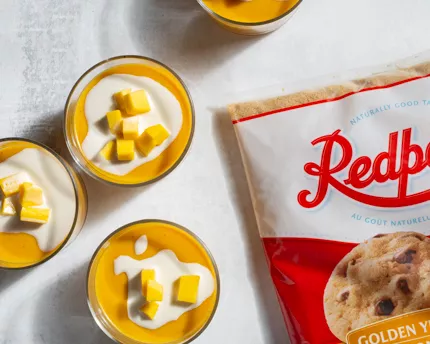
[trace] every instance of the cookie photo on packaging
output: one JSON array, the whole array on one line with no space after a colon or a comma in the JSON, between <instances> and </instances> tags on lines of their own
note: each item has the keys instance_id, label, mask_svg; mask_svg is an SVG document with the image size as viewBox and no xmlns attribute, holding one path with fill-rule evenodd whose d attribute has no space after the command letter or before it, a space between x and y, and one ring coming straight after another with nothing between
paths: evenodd
<instances>
[{"instance_id":1,"label":"cookie photo on packaging","mask_svg":"<svg viewBox=\"0 0 430 344\"><path fill-rule=\"evenodd\" d=\"M430 240L424 235L414 232L398 232L387 234L380 234L358 245L341 260L334 270L327 284L324 294L324 307L327 323L330 329L341 341L345 341L348 332L387 318L423 309L430 308Z\"/></svg>"},{"instance_id":2,"label":"cookie photo on packaging","mask_svg":"<svg viewBox=\"0 0 430 344\"><path fill-rule=\"evenodd\" d=\"M252 91L244 101L233 103L228 108L234 126L246 172L259 230L290 338L291 343L335 343L344 342L362 344L420 343L430 341L430 210L430 51L394 64L361 70L305 83L302 92L295 86L273 87L270 92Z\"/></svg>"}]
</instances>

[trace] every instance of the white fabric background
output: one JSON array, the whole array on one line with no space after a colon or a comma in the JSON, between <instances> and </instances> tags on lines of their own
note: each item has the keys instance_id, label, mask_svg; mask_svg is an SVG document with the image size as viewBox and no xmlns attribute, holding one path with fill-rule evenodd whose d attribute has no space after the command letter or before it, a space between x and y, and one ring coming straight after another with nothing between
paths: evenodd
<instances>
[{"instance_id":1,"label":"white fabric background","mask_svg":"<svg viewBox=\"0 0 430 344\"><path fill-rule=\"evenodd\" d=\"M387 62L430 48L428 33L430 29L430 2L426 0L323 0L305 0L298 12L285 27L268 36L253 38L237 36L217 27L201 10L195 0L61 0L0 0L0 137L18 135L40 140L59 150L63 148L60 128L64 104L69 91L76 79L89 67L104 58L124 54L141 54L160 60L175 69L189 86L195 102L197 119L196 132L193 145L183 164L167 178L145 189L125 190L104 186L85 177L89 194L89 216L84 230L73 244L43 266L24 272L0 272L0 344L111 343L92 321L85 299L85 276L89 258L101 240L116 228L126 223L143 218L160 218L175 221L195 231L208 244L216 259L221 273L222 290L219 308L213 322L196 343L253 344L286 342L286 334L278 305L268 274L233 129L228 118L222 115L216 116L214 101L220 95L287 81L289 82L346 69Z\"/></svg>"}]
</instances>

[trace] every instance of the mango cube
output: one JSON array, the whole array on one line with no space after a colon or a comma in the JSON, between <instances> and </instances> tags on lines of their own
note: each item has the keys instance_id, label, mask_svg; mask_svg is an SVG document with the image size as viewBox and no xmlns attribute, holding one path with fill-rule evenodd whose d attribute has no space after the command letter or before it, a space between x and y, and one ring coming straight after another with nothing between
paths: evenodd
<instances>
[{"instance_id":1,"label":"mango cube","mask_svg":"<svg viewBox=\"0 0 430 344\"><path fill-rule=\"evenodd\" d=\"M119 109L124 110L125 110L124 103L124 96L132 91L131 90L129 87L129 89L125 89L118 92L113 95L114 99Z\"/></svg>"},{"instance_id":2,"label":"mango cube","mask_svg":"<svg viewBox=\"0 0 430 344\"><path fill-rule=\"evenodd\" d=\"M110 161L112 158L113 152L115 148L115 141L111 141L107 143L100 152L99 154L105 159Z\"/></svg>"},{"instance_id":3,"label":"mango cube","mask_svg":"<svg viewBox=\"0 0 430 344\"><path fill-rule=\"evenodd\" d=\"M147 133L154 141L157 146L161 145L170 135L168 131L165 129L163 125L159 124L149 127L145 130Z\"/></svg>"},{"instance_id":4,"label":"mango cube","mask_svg":"<svg viewBox=\"0 0 430 344\"><path fill-rule=\"evenodd\" d=\"M39 187L31 183L27 182L24 182L20 187L20 204L24 207L38 206L43 204L43 190Z\"/></svg>"},{"instance_id":5,"label":"mango cube","mask_svg":"<svg viewBox=\"0 0 430 344\"><path fill-rule=\"evenodd\" d=\"M146 292L144 296L145 296L147 301L149 302L156 301L162 301L163 299L163 287L161 284L154 280L148 280L146 283Z\"/></svg>"},{"instance_id":6,"label":"mango cube","mask_svg":"<svg viewBox=\"0 0 430 344\"><path fill-rule=\"evenodd\" d=\"M130 161L134 159L135 152L134 151L134 147L135 145L133 140L127 140L117 139L116 143L117 153L117 157L119 161Z\"/></svg>"},{"instance_id":7,"label":"mango cube","mask_svg":"<svg viewBox=\"0 0 430 344\"><path fill-rule=\"evenodd\" d=\"M124 96L124 100L125 110L128 115L133 115L145 113L150 111L150 107L148 99L145 91L143 90L133 92L129 93Z\"/></svg>"},{"instance_id":8,"label":"mango cube","mask_svg":"<svg viewBox=\"0 0 430 344\"><path fill-rule=\"evenodd\" d=\"M147 281L150 280L155 280L155 270L142 270L141 272L141 276L142 294L145 295L146 293L146 289Z\"/></svg>"},{"instance_id":9,"label":"mango cube","mask_svg":"<svg viewBox=\"0 0 430 344\"><path fill-rule=\"evenodd\" d=\"M26 174L24 173L18 173L7 177L0 180L0 187L5 197L8 197L18 193L20 189L20 185L27 181L28 179Z\"/></svg>"},{"instance_id":10,"label":"mango cube","mask_svg":"<svg viewBox=\"0 0 430 344\"><path fill-rule=\"evenodd\" d=\"M135 141L137 150L144 156L147 157L150 153L155 147L156 145L154 140L148 135L146 131L144 132L143 132L141 136Z\"/></svg>"},{"instance_id":11,"label":"mango cube","mask_svg":"<svg viewBox=\"0 0 430 344\"><path fill-rule=\"evenodd\" d=\"M139 121L135 118L128 118L123 120L122 126L123 138L127 140L134 140L138 138L139 136Z\"/></svg>"},{"instance_id":12,"label":"mango cube","mask_svg":"<svg viewBox=\"0 0 430 344\"><path fill-rule=\"evenodd\" d=\"M153 126L146 129L142 134L136 141L136 146L140 153L145 156L145 157L149 155L152 150L157 146L163 143L170 135L168 131L160 124Z\"/></svg>"},{"instance_id":13,"label":"mango cube","mask_svg":"<svg viewBox=\"0 0 430 344\"><path fill-rule=\"evenodd\" d=\"M177 297L177 301L185 302L190 303L196 303L198 294L198 290L200 278L200 276L194 275L186 275L180 277L179 282Z\"/></svg>"},{"instance_id":14,"label":"mango cube","mask_svg":"<svg viewBox=\"0 0 430 344\"><path fill-rule=\"evenodd\" d=\"M4 198L2 204L0 211L0 214L6 216L12 216L16 214L16 210L11 198Z\"/></svg>"},{"instance_id":15,"label":"mango cube","mask_svg":"<svg viewBox=\"0 0 430 344\"><path fill-rule=\"evenodd\" d=\"M146 269L141 271L141 277L142 285L149 280L155 280L155 270L150 269Z\"/></svg>"},{"instance_id":16,"label":"mango cube","mask_svg":"<svg viewBox=\"0 0 430 344\"><path fill-rule=\"evenodd\" d=\"M122 119L122 115L120 110L115 110L107 113L106 116L108 123L109 128L111 132L111 133L115 134L117 131L121 123Z\"/></svg>"},{"instance_id":17,"label":"mango cube","mask_svg":"<svg viewBox=\"0 0 430 344\"><path fill-rule=\"evenodd\" d=\"M26 207L22 207L20 217L21 221L28 222L38 223L43 224L48 222L49 220L50 215L51 211L49 208L44 208Z\"/></svg>"},{"instance_id":18,"label":"mango cube","mask_svg":"<svg viewBox=\"0 0 430 344\"><path fill-rule=\"evenodd\" d=\"M156 302L148 302L141 308L141 312L146 315L149 319L153 320L158 310L159 306L160 305Z\"/></svg>"}]
</instances>

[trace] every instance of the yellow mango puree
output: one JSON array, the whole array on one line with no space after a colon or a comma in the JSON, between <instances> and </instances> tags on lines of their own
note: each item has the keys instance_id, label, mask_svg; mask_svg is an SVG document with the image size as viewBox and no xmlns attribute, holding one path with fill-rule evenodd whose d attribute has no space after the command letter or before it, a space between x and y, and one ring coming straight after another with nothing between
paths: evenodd
<instances>
[{"instance_id":1,"label":"yellow mango puree","mask_svg":"<svg viewBox=\"0 0 430 344\"><path fill-rule=\"evenodd\" d=\"M82 155L85 156L81 146L88 133L88 124L85 113L85 104L86 98L90 90L101 80L105 77L114 74L127 74L148 77L159 83L165 87L174 95L181 105L183 120L182 127L176 139L155 159L136 168L126 175L121 176L110 173L101 169L87 159L86 163L89 169L98 176L103 179L114 183L123 184L138 184L150 181L162 175L172 168L175 163L180 159L188 144L191 138L193 126L193 119L192 106L187 96L187 92L179 81L171 74L165 70L159 67L140 64L125 64L110 68L96 76L85 88L82 92L77 102L73 120L74 126L73 131L77 140Z\"/></svg>"},{"instance_id":2,"label":"yellow mango puree","mask_svg":"<svg viewBox=\"0 0 430 344\"><path fill-rule=\"evenodd\" d=\"M298 0L252 0L248 1L240 0L203 0L204 4L215 13L224 18L238 22L245 23L256 23L268 21L278 17L290 11L298 2Z\"/></svg>"},{"instance_id":3,"label":"yellow mango puree","mask_svg":"<svg viewBox=\"0 0 430 344\"><path fill-rule=\"evenodd\" d=\"M0 232L0 267L8 268L15 267L21 267L33 265L43 260L55 252L57 248L49 252L45 252L41 251L35 238L27 233L8 233ZM17 154L27 148L41 148L28 142L20 142L16 141L14 142L6 143L0 147L0 163Z\"/></svg>"},{"instance_id":4,"label":"yellow mango puree","mask_svg":"<svg viewBox=\"0 0 430 344\"><path fill-rule=\"evenodd\" d=\"M168 249L176 253L179 260L186 263L198 263L208 268L216 280L216 273L211 260L204 248L194 237L170 224L155 222L135 224L120 231L107 241L100 250L94 260L95 268L95 293L98 304L110 323L121 333L126 336L145 343L171 343L190 337L199 331L208 321L216 304L218 291L215 287L214 293L198 307L183 314L178 320L170 322L155 330L146 329L135 324L128 317L127 309L128 281L126 274L114 275L114 260L120 256L125 255L137 260L149 258L155 255L161 250ZM139 255L135 255L135 241L145 234L149 243L146 251Z\"/></svg>"}]
</instances>

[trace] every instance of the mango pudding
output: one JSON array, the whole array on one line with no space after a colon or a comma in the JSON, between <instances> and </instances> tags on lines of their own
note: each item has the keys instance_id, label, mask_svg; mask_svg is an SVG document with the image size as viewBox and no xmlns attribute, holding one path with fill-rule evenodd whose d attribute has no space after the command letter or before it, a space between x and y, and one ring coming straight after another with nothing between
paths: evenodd
<instances>
[{"instance_id":1,"label":"mango pudding","mask_svg":"<svg viewBox=\"0 0 430 344\"><path fill-rule=\"evenodd\" d=\"M290 19L294 11L303 0L197 0L207 13L221 25L231 31L241 34L253 35L264 34L276 30Z\"/></svg>"},{"instance_id":2,"label":"mango pudding","mask_svg":"<svg viewBox=\"0 0 430 344\"><path fill-rule=\"evenodd\" d=\"M87 207L86 191L78 175L55 153L46 147L28 140L15 139L0 139L0 268L18 269L33 266L46 261L74 238L81 229L85 220Z\"/></svg>"},{"instance_id":3,"label":"mango pudding","mask_svg":"<svg viewBox=\"0 0 430 344\"><path fill-rule=\"evenodd\" d=\"M188 343L197 337L207 327L215 312L219 297L219 276L214 260L202 242L188 230L176 224L158 220L146 220L124 226L105 239L94 254L89 267L87 290L90 309L96 321L104 332L113 339L123 344L154 343L173 344Z\"/></svg>"},{"instance_id":4,"label":"mango pudding","mask_svg":"<svg viewBox=\"0 0 430 344\"><path fill-rule=\"evenodd\" d=\"M66 105L65 118L65 131L66 141L74 159L85 171L95 178L113 184L128 186L143 185L161 178L174 169L183 158L189 147L194 129L194 112L191 99L184 85L177 75L165 66L155 61L142 57L134 56L130 57L117 57L101 62L86 72L78 81L73 88Z\"/></svg>"}]
</instances>

